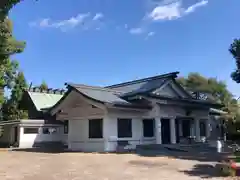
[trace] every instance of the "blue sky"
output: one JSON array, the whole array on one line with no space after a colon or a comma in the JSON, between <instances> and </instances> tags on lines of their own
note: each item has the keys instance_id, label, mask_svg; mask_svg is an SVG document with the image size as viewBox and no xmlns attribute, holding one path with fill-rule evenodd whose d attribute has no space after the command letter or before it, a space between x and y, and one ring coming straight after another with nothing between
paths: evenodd
<instances>
[{"instance_id":1,"label":"blue sky","mask_svg":"<svg viewBox=\"0 0 240 180\"><path fill-rule=\"evenodd\" d=\"M209 77L216 77L226 82L233 93L240 96L240 85L234 83L230 78L230 74L235 67L235 63L228 51L229 46L233 39L240 36L239 11L240 4L239 0L158 0L40 0L36 2L32 0L26 0L14 8L10 15L14 23L14 33L18 39L27 41L27 46L24 52L16 56L20 63L21 68L24 72L28 81L36 85L45 80L50 87L59 88L63 87L65 82L83 83L93 85L107 85L124 81L175 71L179 71L183 77L190 72L198 72Z\"/></svg>"}]
</instances>

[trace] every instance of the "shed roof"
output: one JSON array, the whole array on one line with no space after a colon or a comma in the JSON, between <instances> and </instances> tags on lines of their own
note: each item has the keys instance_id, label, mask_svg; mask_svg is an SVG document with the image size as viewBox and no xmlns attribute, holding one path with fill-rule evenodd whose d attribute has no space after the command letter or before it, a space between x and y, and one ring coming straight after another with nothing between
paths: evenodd
<instances>
[{"instance_id":1,"label":"shed roof","mask_svg":"<svg viewBox=\"0 0 240 180\"><path fill-rule=\"evenodd\" d=\"M40 111L43 109L47 109L55 105L63 96L62 94L45 93L41 92L35 92L27 91L27 92L29 95L37 110Z\"/></svg>"}]
</instances>

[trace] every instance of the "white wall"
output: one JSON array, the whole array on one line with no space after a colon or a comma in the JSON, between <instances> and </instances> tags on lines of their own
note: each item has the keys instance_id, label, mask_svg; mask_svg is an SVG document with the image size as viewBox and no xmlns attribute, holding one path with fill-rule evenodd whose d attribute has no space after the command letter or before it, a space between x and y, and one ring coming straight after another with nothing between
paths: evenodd
<instances>
[{"instance_id":1,"label":"white wall","mask_svg":"<svg viewBox=\"0 0 240 180\"><path fill-rule=\"evenodd\" d=\"M91 139L87 136L89 136L89 124L88 119L83 119L79 120L69 120L69 125L68 144L68 148L72 150L81 151L104 151L104 142L103 138L101 139Z\"/></svg>"},{"instance_id":2,"label":"white wall","mask_svg":"<svg viewBox=\"0 0 240 180\"><path fill-rule=\"evenodd\" d=\"M51 134L43 134L42 131L42 127L44 126L38 126L39 130L39 133L37 134L24 134L24 128L29 128L29 126L20 126L20 132L19 147L22 148L29 148L33 147L34 143L49 142L59 142L64 141L65 138L66 140L66 135L64 135L63 131L63 127L53 127L57 129L57 131L55 133ZM47 127L49 127L48 125Z\"/></svg>"},{"instance_id":3,"label":"white wall","mask_svg":"<svg viewBox=\"0 0 240 180\"><path fill-rule=\"evenodd\" d=\"M68 145L69 149L77 151L112 151L116 150L117 140L128 140L130 144L134 147L139 144L152 144L156 142L155 137L149 138L144 138L143 133L142 118L136 114L142 114L138 112L131 112L127 111L124 114L122 110L116 111L118 110L113 110L103 117L97 117L103 119L103 138L99 139L91 139L87 136L89 136L89 119L69 120L69 124ZM132 118L132 138L118 138L117 127L117 118Z\"/></svg>"},{"instance_id":4,"label":"white wall","mask_svg":"<svg viewBox=\"0 0 240 180\"><path fill-rule=\"evenodd\" d=\"M165 105L161 105L159 106L160 110L160 116L165 117L171 117L180 116L184 116L185 114L184 109L180 108L182 107L175 106Z\"/></svg>"},{"instance_id":5,"label":"white wall","mask_svg":"<svg viewBox=\"0 0 240 180\"><path fill-rule=\"evenodd\" d=\"M68 137L69 149L75 150L86 151L102 151L107 150L112 151L116 149L117 144L117 140L126 140L134 147L139 144L152 144L156 143L156 137L150 138L143 138L143 132L142 119L149 118L149 119L154 118L154 112L146 113L138 111L122 110L112 109L108 109L107 114L103 117L95 117L98 118L103 118L103 139L89 139L88 137L89 123L87 118L83 119L75 120L69 120L69 135ZM117 118L128 118L132 119L132 138L118 138L117 127ZM159 111L159 116L166 117L184 116L185 112L181 107L173 106L160 106ZM193 114L200 116L206 115L206 111L197 111ZM191 128L192 135L194 135L194 127Z\"/></svg>"},{"instance_id":6,"label":"white wall","mask_svg":"<svg viewBox=\"0 0 240 180\"><path fill-rule=\"evenodd\" d=\"M156 142L156 137L148 138L143 137L143 128L142 119L147 118L154 118L152 117L144 117L142 112L130 111L123 112L122 110L108 110L109 114L105 117L105 121L107 119L105 134L106 139L105 140L105 144L107 140L107 142L110 147L111 150L115 150L116 148L117 143L116 140L126 140L133 146L131 147L136 147L136 145L143 144L152 144ZM118 138L117 119L120 118L128 118L132 119L132 137L130 138ZM115 140L111 139L110 138L110 137L114 137Z\"/></svg>"}]
</instances>

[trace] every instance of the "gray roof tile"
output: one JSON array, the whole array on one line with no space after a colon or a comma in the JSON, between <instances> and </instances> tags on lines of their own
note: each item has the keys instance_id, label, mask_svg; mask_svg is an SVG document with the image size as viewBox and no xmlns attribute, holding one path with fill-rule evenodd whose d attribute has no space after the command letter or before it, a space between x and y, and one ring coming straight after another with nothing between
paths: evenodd
<instances>
[{"instance_id":1,"label":"gray roof tile","mask_svg":"<svg viewBox=\"0 0 240 180\"><path fill-rule=\"evenodd\" d=\"M84 95L89 97L95 100L100 101L105 103L118 104L132 104L128 102L121 98L120 99L120 94L121 96L122 92L115 90L94 86L79 85L75 84L67 84L72 87L73 87L78 91Z\"/></svg>"},{"instance_id":2,"label":"gray roof tile","mask_svg":"<svg viewBox=\"0 0 240 180\"><path fill-rule=\"evenodd\" d=\"M172 72L174 73L170 73L157 76L141 79L133 81L123 83L115 85L109 86L106 88L110 88L110 89L122 91L128 94L124 94L126 95L138 93L142 93L151 91L161 87L169 78L175 78L178 73L179 72Z\"/></svg>"}]
</instances>

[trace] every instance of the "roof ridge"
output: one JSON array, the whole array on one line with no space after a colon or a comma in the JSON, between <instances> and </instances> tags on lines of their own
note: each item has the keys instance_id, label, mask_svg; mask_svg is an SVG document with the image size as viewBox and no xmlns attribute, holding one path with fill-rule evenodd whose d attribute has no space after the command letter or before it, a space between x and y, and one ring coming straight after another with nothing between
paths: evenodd
<instances>
[{"instance_id":1,"label":"roof ridge","mask_svg":"<svg viewBox=\"0 0 240 180\"><path fill-rule=\"evenodd\" d=\"M131 81L129 81L121 83L108 86L104 87L107 88L115 88L128 85L134 84L147 81L152 80L160 79L163 78L172 77L176 78L178 76L176 75L180 73L178 72L172 72L170 73L163 74L161 75L153 76L145 78L135 80Z\"/></svg>"},{"instance_id":2,"label":"roof ridge","mask_svg":"<svg viewBox=\"0 0 240 180\"><path fill-rule=\"evenodd\" d=\"M64 94L51 93L45 92L41 92L31 91L27 90L26 92L31 93L41 94L54 95L59 95L63 96Z\"/></svg>"},{"instance_id":3,"label":"roof ridge","mask_svg":"<svg viewBox=\"0 0 240 180\"><path fill-rule=\"evenodd\" d=\"M77 88L80 88L91 89L105 91L119 93L125 93L122 91L120 91L107 88L106 87L96 86L81 84L67 83L64 84L70 86Z\"/></svg>"}]
</instances>

